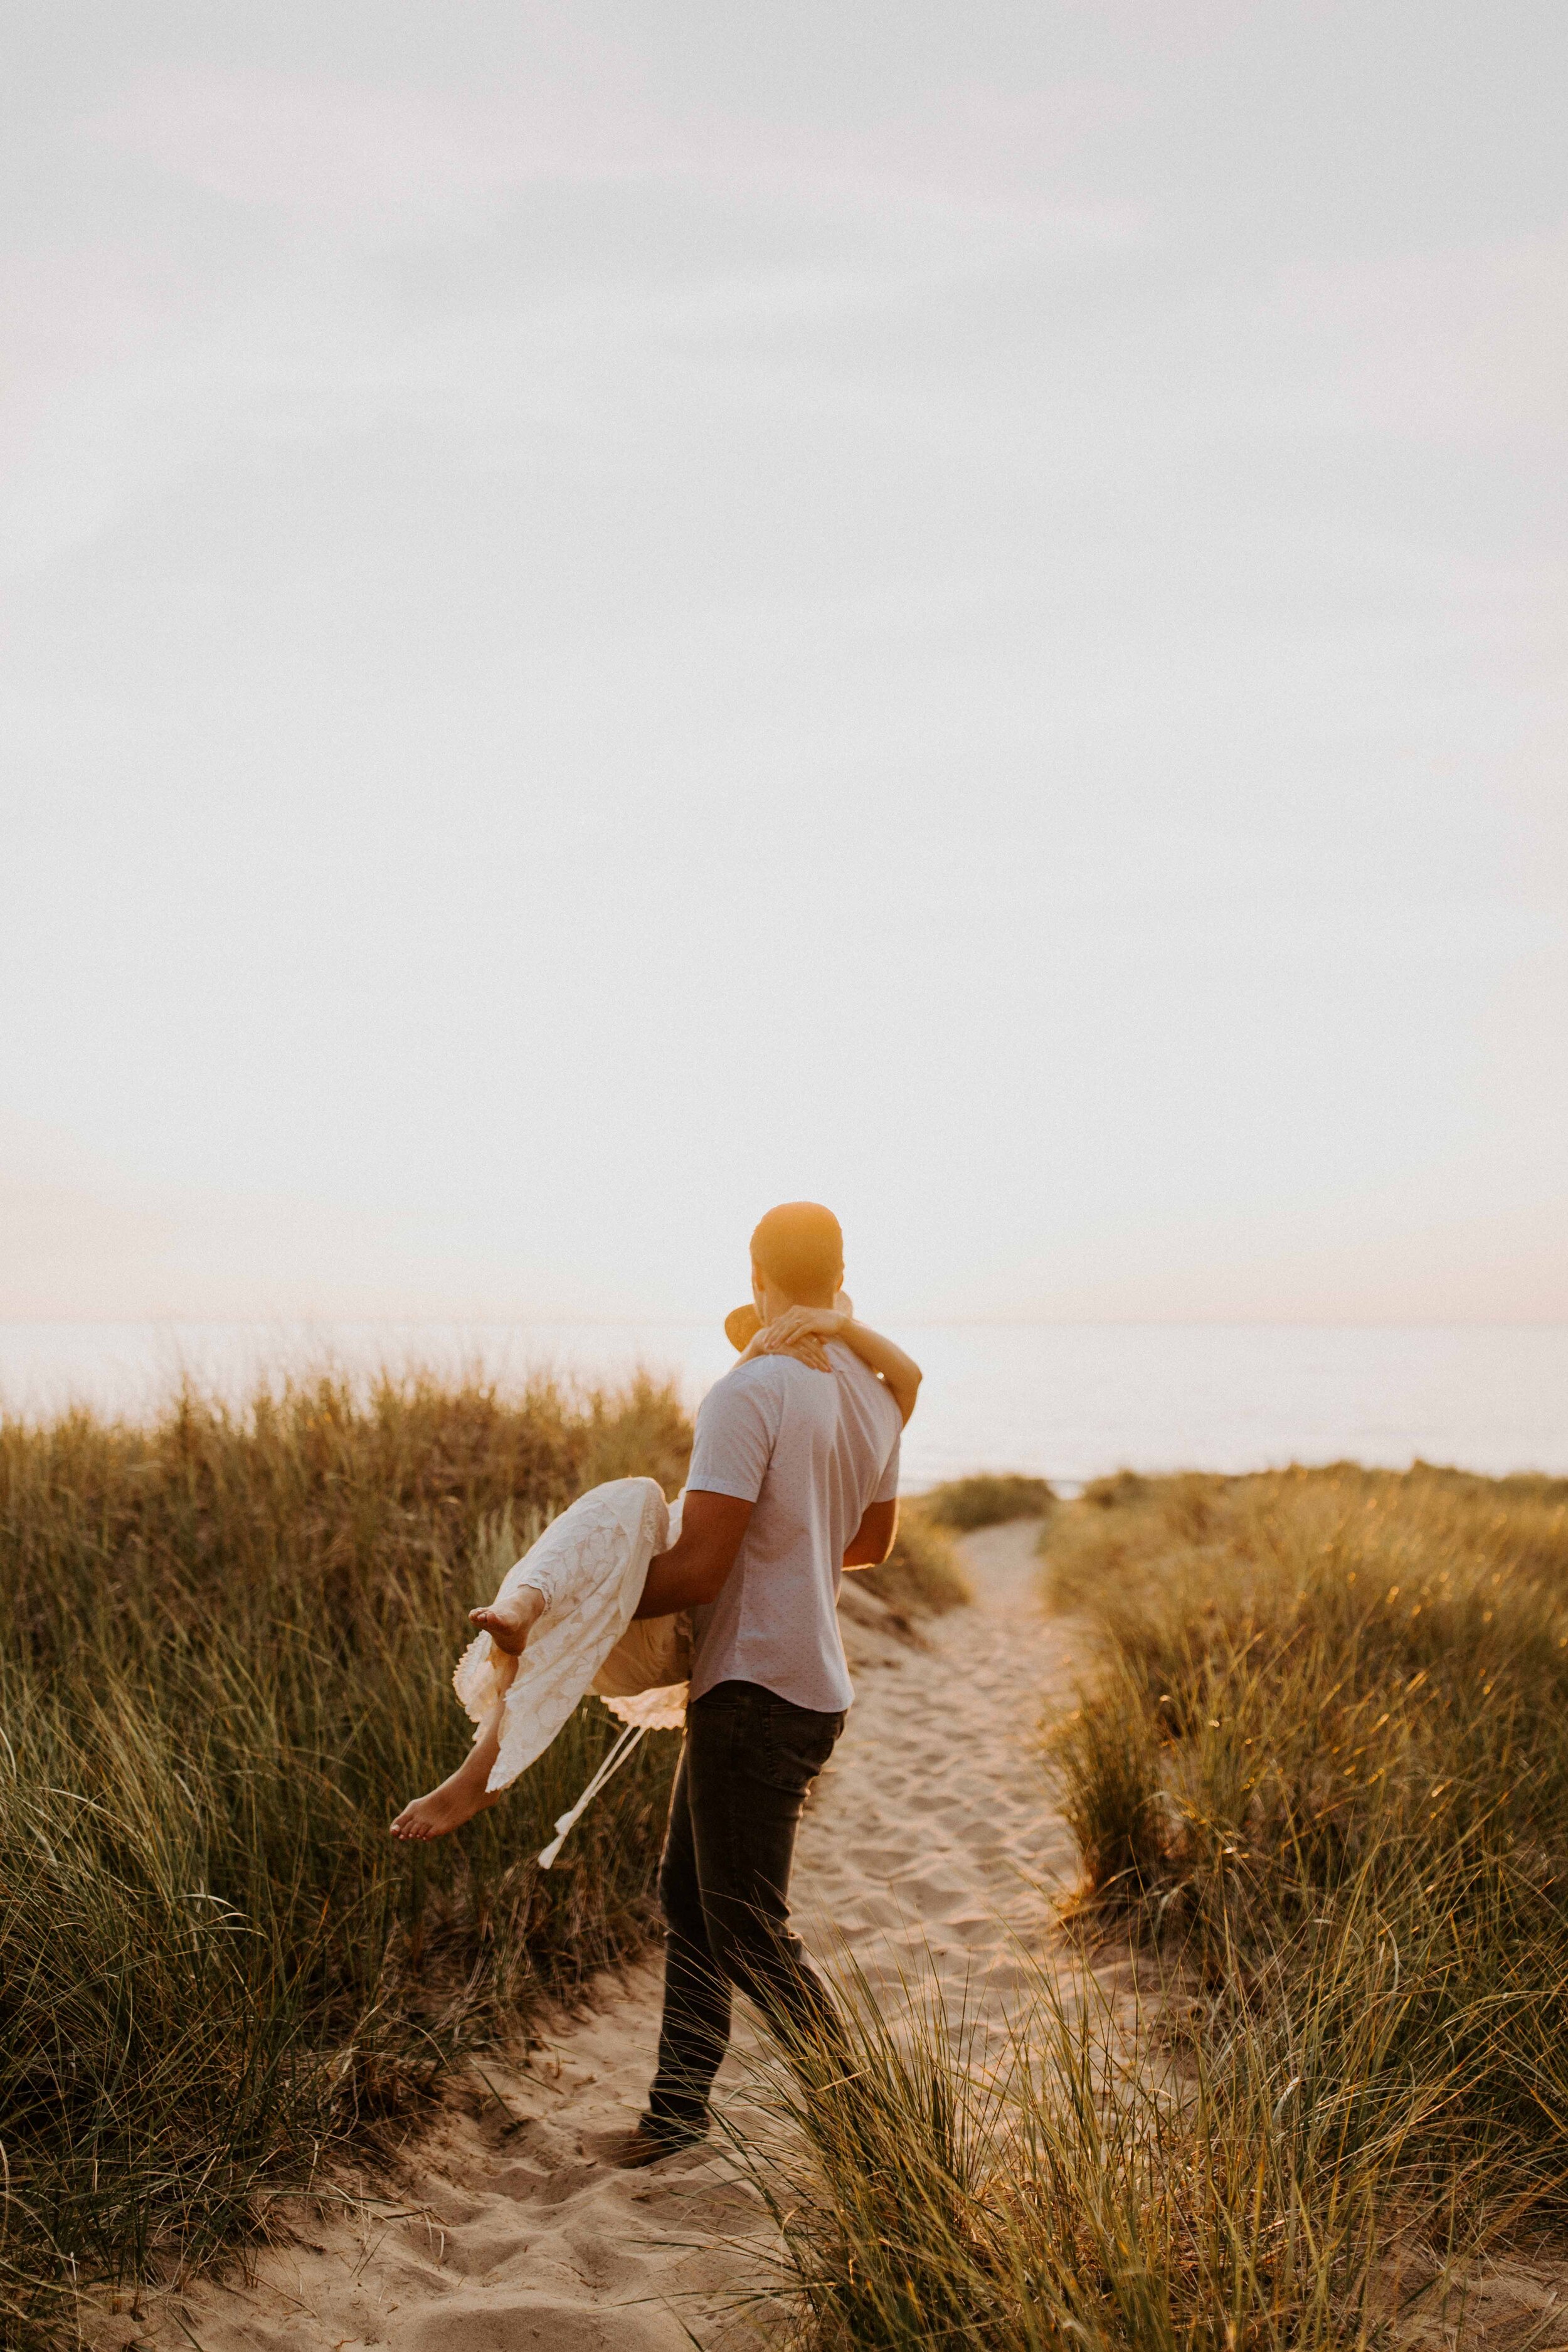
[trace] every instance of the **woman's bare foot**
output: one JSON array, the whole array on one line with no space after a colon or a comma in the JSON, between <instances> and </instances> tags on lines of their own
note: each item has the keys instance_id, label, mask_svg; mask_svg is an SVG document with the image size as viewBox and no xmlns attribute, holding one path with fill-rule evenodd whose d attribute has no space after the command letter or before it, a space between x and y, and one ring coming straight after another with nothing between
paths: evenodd
<instances>
[{"instance_id":1,"label":"woman's bare foot","mask_svg":"<svg viewBox=\"0 0 1568 2352\"><path fill-rule=\"evenodd\" d=\"M390 1833L401 1842L426 1842L450 1832L498 1801L500 1791L490 1791L487 1783L499 1757L504 1701L497 1699L462 1766L433 1790L407 1804L390 1825ZM512 1679L514 1664L509 1661L501 1677L503 1686Z\"/></svg>"},{"instance_id":2,"label":"woman's bare foot","mask_svg":"<svg viewBox=\"0 0 1568 2352\"><path fill-rule=\"evenodd\" d=\"M513 1658L522 1654L530 1633L548 1604L543 1593L525 1585L505 1601L469 1612L470 1622L489 1635L497 1648Z\"/></svg>"},{"instance_id":3,"label":"woman's bare foot","mask_svg":"<svg viewBox=\"0 0 1568 2352\"><path fill-rule=\"evenodd\" d=\"M485 1807L487 1800L481 1781L477 1790L458 1788L457 1784L464 1776L457 1773L433 1791L408 1803L389 1827L392 1836L405 1842L429 1841L458 1828Z\"/></svg>"}]
</instances>

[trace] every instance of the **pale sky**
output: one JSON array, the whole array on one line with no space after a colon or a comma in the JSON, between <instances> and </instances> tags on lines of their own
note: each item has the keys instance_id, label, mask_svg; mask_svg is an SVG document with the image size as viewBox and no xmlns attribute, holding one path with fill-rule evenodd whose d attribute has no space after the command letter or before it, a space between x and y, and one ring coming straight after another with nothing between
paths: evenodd
<instances>
[{"instance_id":1,"label":"pale sky","mask_svg":"<svg viewBox=\"0 0 1568 2352\"><path fill-rule=\"evenodd\" d=\"M1568 862L1565 446L1568 442L1568 8L1476 0L704 5L10 0L3 103L5 388L0 1315L708 1315L742 1295L748 1229L772 1201L807 1194L840 1210L858 1296L887 1315L1359 1320L1568 1319Z\"/></svg>"}]
</instances>

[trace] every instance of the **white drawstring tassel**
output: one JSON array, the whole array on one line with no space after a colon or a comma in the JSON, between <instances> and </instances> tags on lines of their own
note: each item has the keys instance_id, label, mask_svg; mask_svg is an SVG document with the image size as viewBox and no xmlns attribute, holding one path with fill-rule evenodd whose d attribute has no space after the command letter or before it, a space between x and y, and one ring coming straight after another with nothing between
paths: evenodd
<instances>
[{"instance_id":1,"label":"white drawstring tassel","mask_svg":"<svg viewBox=\"0 0 1568 2352\"><path fill-rule=\"evenodd\" d=\"M601 1766L592 1778L573 1807L555 1822L556 1836L538 1855L539 1867L547 1870L553 1865L566 1836L593 1799L630 1755L644 1734L647 1726L631 1726L622 1734Z\"/></svg>"}]
</instances>

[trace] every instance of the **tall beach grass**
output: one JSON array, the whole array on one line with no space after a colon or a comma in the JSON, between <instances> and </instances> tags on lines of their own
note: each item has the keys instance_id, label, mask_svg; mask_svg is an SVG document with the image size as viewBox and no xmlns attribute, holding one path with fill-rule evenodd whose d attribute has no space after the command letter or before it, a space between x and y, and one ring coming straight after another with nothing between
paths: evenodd
<instances>
[{"instance_id":1,"label":"tall beach grass","mask_svg":"<svg viewBox=\"0 0 1568 2352\"><path fill-rule=\"evenodd\" d=\"M392 1811L461 1760L469 1729L449 1689L467 1612L548 1517L599 1478L648 1472L672 1492L683 1475L690 1433L675 1394L652 1381L574 1397L547 1383L510 1398L480 1378L454 1383L412 1375L358 1386L332 1375L264 1387L240 1410L187 1392L147 1427L70 1412L46 1425L0 1424L0 2334L43 2340L68 2316L72 2287L195 2258L264 2222L272 2200L309 2185L335 2148L393 2128L465 2046L515 2027L540 1989L570 1987L643 1938L675 1741L650 1739L580 1825L558 1869L541 1874L531 1858L608 1742L607 1718L592 1701L501 1805L437 1845L399 1848L386 1834Z\"/></svg>"},{"instance_id":2,"label":"tall beach grass","mask_svg":"<svg viewBox=\"0 0 1568 2352\"><path fill-rule=\"evenodd\" d=\"M983 1473L945 1481L919 1498L927 1516L935 1524L957 1533L972 1532L979 1528L1050 1514L1058 1499L1049 1483L1041 1477L1016 1474Z\"/></svg>"},{"instance_id":3,"label":"tall beach grass","mask_svg":"<svg viewBox=\"0 0 1568 2352\"><path fill-rule=\"evenodd\" d=\"M1019 1954L1009 2057L978 2066L963 2018L945 2012L933 1987L896 2019L851 1969L837 1970L849 2049L795 2047L764 2063L758 2122L741 2127L742 2157L779 2228L782 2339L809 2352L929 2352L939 2346L984 2352L1363 2352L1385 2346L1405 2282L1378 2274L1381 2170L1371 2167L1328 2220L1308 2190L1319 2146L1280 2127L1275 2077L1247 2039L1218 2055L1195 2038L1176 2063L1157 2021Z\"/></svg>"},{"instance_id":4,"label":"tall beach grass","mask_svg":"<svg viewBox=\"0 0 1568 2352\"><path fill-rule=\"evenodd\" d=\"M1473 2217L1510 2207L1554 2229L1568 2223L1568 1481L1484 1479L1420 1468L1404 1476L1344 1468L1236 1480L1188 1478L1095 1493L1050 1541L1047 1568L1058 1601L1089 1609L1107 1645L1103 1673L1058 1740L1058 1758L1093 1899L1182 1960L1227 2018L1242 2004L1281 2032L1297 2109L1333 2105L1345 2168L1397 2138L1409 2194Z\"/></svg>"},{"instance_id":5,"label":"tall beach grass","mask_svg":"<svg viewBox=\"0 0 1568 2352\"><path fill-rule=\"evenodd\" d=\"M1083 1860L1058 1949L1037 1957L1015 2015L1012 2064L982 2075L934 1995L895 2021L850 1978L851 2052L799 2053L773 2095L793 2130L759 2147L805 2339L830 2347L978 2347L988 2352L1309 2352L1506 2340L1474 2328L1486 2252L1507 2248L1541 2288L1535 2321L1511 2317L1510 2345L1561 2343L1568 2281L1568 1481L1483 1479L1421 1468L1403 1477L1345 1467L1244 1479L1104 1480L1052 1517L1042 1539L1050 1597L1089 1621L1093 1664L1050 1755ZM1131 1946L1133 1990L1101 1990L1092 1966Z\"/></svg>"}]
</instances>

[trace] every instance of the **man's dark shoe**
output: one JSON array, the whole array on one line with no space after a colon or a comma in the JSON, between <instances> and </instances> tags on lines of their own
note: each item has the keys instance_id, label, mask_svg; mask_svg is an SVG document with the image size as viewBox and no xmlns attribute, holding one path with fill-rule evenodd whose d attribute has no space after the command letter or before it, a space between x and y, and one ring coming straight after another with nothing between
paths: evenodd
<instances>
[{"instance_id":1,"label":"man's dark shoe","mask_svg":"<svg viewBox=\"0 0 1568 2352\"><path fill-rule=\"evenodd\" d=\"M645 2120L635 2126L608 2138L593 2151L601 2162L618 2169L642 2169L659 2162L668 2157L701 2145L702 2135L692 2133L669 2134L650 2128Z\"/></svg>"}]
</instances>

